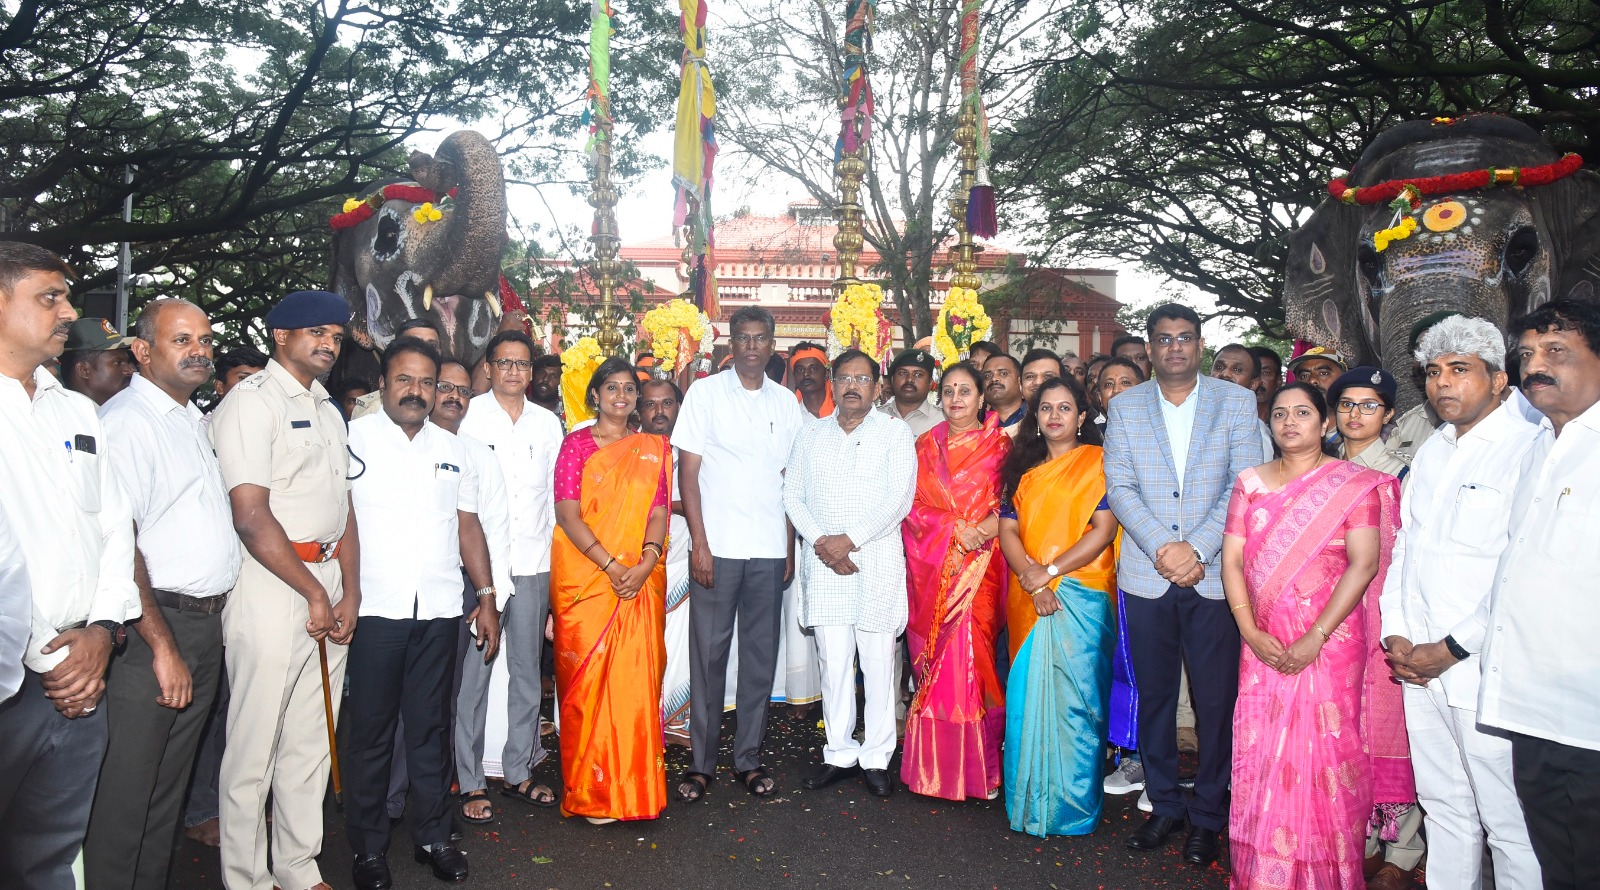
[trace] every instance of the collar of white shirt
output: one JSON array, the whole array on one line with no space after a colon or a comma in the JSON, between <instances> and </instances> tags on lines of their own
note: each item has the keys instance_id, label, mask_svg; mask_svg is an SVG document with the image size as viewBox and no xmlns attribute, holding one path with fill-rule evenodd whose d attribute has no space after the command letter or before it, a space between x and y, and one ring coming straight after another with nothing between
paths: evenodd
<instances>
[{"instance_id":1,"label":"collar of white shirt","mask_svg":"<svg viewBox=\"0 0 1600 890\"><path fill-rule=\"evenodd\" d=\"M180 404L158 386L137 372L132 377L129 388L134 393L145 400L160 416L174 411L186 409L197 423L202 415L198 408L191 401Z\"/></svg>"},{"instance_id":2,"label":"collar of white shirt","mask_svg":"<svg viewBox=\"0 0 1600 890\"><path fill-rule=\"evenodd\" d=\"M1458 437L1454 423L1443 423L1438 430L1438 434L1452 444L1459 444L1460 439L1481 439L1492 443L1500 440L1507 432L1512 422L1512 406L1503 401L1465 434Z\"/></svg>"}]
</instances>

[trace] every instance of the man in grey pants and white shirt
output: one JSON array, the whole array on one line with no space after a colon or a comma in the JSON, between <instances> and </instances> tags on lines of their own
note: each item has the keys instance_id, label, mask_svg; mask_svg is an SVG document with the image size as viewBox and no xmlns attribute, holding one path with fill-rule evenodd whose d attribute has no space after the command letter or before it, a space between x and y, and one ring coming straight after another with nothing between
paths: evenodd
<instances>
[{"instance_id":1,"label":"man in grey pants and white shirt","mask_svg":"<svg viewBox=\"0 0 1600 890\"><path fill-rule=\"evenodd\" d=\"M545 626L549 611L550 548L554 527L553 475L555 462L563 437L560 421L551 412L532 403L524 395L532 372L533 344L528 335L516 330L498 333L490 340L486 353L492 390L473 398L459 434L493 448L504 474L511 519L511 574L515 591L500 620L505 635L504 652L509 673L508 734L502 759L506 794L542 806L551 806L556 798L549 788L532 783L531 770L548 755L540 743L541 665Z\"/></svg>"}]
</instances>

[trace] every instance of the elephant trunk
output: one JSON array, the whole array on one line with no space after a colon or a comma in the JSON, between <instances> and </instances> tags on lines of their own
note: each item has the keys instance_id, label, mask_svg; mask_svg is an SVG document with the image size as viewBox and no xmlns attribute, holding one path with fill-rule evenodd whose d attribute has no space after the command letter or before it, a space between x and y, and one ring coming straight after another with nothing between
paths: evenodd
<instances>
[{"instance_id":1,"label":"elephant trunk","mask_svg":"<svg viewBox=\"0 0 1600 890\"><path fill-rule=\"evenodd\" d=\"M1420 403L1426 397L1421 385L1421 376L1412 372L1416 362L1410 346L1411 331L1419 321L1437 312L1448 311L1487 319L1503 329L1507 322L1506 297L1499 284L1460 271L1442 272L1435 264L1432 269L1413 276L1401 275L1384 295L1380 321L1380 353L1383 366L1393 374L1397 383L1397 409L1402 412ZM1439 263L1439 258L1432 256L1430 265Z\"/></svg>"},{"instance_id":2,"label":"elephant trunk","mask_svg":"<svg viewBox=\"0 0 1600 890\"><path fill-rule=\"evenodd\" d=\"M502 252L505 242L506 205L503 172L498 154L491 143L475 131L459 131L445 139L432 161L440 190L456 189L456 195L445 210L445 219L425 228L420 242L409 251L409 265L416 277L414 290L422 296L418 303L425 311L436 312L443 326L445 352L468 361L477 359L499 316L498 299Z\"/></svg>"}]
</instances>

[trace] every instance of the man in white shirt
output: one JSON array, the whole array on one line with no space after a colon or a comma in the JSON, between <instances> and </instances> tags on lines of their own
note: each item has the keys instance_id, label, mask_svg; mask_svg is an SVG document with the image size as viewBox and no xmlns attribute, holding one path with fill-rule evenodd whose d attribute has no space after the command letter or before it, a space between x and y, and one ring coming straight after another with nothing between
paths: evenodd
<instances>
[{"instance_id":1,"label":"man in white shirt","mask_svg":"<svg viewBox=\"0 0 1600 890\"><path fill-rule=\"evenodd\" d=\"M75 312L69 301L70 268L55 255L34 245L0 241L0 456L0 490L31 581L30 631L22 659L25 671L18 691L0 703L0 886L68 890L76 885L71 869L82 845L107 737L106 717L97 713L108 660L123 633L123 623L139 616L138 594L133 582L133 533L130 506L104 454L105 441L93 401L67 390L42 366L61 352Z\"/></svg>"},{"instance_id":2,"label":"man in white shirt","mask_svg":"<svg viewBox=\"0 0 1600 890\"><path fill-rule=\"evenodd\" d=\"M501 762L506 783L501 793L538 806L554 806L556 796L547 785L533 783L531 770L548 755L540 742L541 666L549 604L550 547L554 529L554 467L564 434L557 416L525 398L533 367L533 343L526 334L514 329L495 334L486 350L491 391L473 398L459 433L493 449L504 475L511 520L511 573L515 588L502 616L508 672L508 733Z\"/></svg>"},{"instance_id":3,"label":"man in white shirt","mask_svg":"<svg viewBox=\"0 0 1600 890\"><path fill-rule=\"evenodd\" d=\"M1500 887L1537 887L1540 876L1513 783L1511 742L1503 735L1478 728L1479 664L1470 657L1482 649L1486 608L1496 567L1506 546L1509 506L1537 430L1501 400L1506 386L1503 334L1488 321L1455 315L1433 326L1420 339L1415 358L1425 367L1426 395L1444 423L1416 452L1402 500L1402 522L1381 600L1383 643L1396 678L1406 682L1404 703L1419 804L1424 812L1429 850L1428 884L1442 888L1480 887L1485 831L1493 851L1494 883Z\"/></svg>"},{"instance_id":4,"label":"man in white shirt","mask_svg":"<svg viewBox=\"0 0 1600 890\"><path fill-rule=\"evenodd\" d=\"M1600 887L1600 858L1596 858L1595 839L1600 837L1600 652L1600 600L1594 593L1600 572L1600 348L1600 305L1585 301L1553 301L1511 323L1507 331L1515 340L1524 394L1544 416L1537 439L1527 455L1512 506L1508 545L1495 578L1483 658L1479 721L1510 733L1515 784L1546 888Z\"/></svg>"},{"instance_id":5,"label":"man in white shirt","mask_svg":"<svg viewBox=\"0 0 1600 890\"><path fill-rule=\"evenodd\" d=\"M859 768L870 794L889 797L894 785L888 767L895 748L894 667L896 640L907 623L906 562L900 527L911 507L916 478L917 453L909 427L872 410L870 395L878 383L878 366L865 353L851 348L833 361L832 380L836 406L834 416L806 424L794 440L785 477L784 504L798 535L808 544L798 559L802 584L801 623L815 632L823 673L823 707L828 739L821 769L805 781L805 787L820 790ZM857 658L865 681L865 739L855 741Z\"/></svg>"},{"instance_id":6,"label":"man in white shirt","mask_svg":"<svg viewBox=\"0 0 1600 890\"><path fill-rule=\"evenodd\" d=\"M888 375L892 398L877 410L905 421L910 427L914 437L919 437L943 420L942 412L930 397L938 363L927 350L913 348L901 351L891 363Z\"/></svg>"},{"instance_id":7,"label":"man in white shirt","mask_svg":"<svg viewBox=\"0 0 1600 890\"><path fill-rule=\"evenodd\" d=\"M486 541L495 596L494 610L478 603L477 590L469 578L463 579L463 610L467 617L457 635L460 666L456 679L455 698L454 753L457 778L462 796L461 815L467 822L482 823L494 817L487 796L483 764L488 696L493 663L498 653L500 614L506 609L514 587L511 572L511 527L505 480L494 451L482 443L465 436L457 436L478 479L477 516ZM471 400L471 371L459 360L446 359L441 363L435 403L429 419L444 431L458 434Z\"/></svg>"},{"instance_id":8,"label":"man in white shirt","mask_svg":"<svg viewBox=\"0 0 1600 890\"><path fill-rule=\"evenodd\" d=\"M31 631L31 591L26 562L15 531L2 505L0 508L0 704L10 698L20 687L24 674L22 659Z\"/></svg>"},{"instance_id":9,"label":"man in white shirt","mask_svg":"<svg viewBox=\"0 0 1600 890\"><path fill-rule=\"evenodd\" d=\"M450 840L452 821L448 798L452 774L447 738L459 619L462 615L461 572L463 565L476 589L479 618L495 610L488 549L476 514L479 481L463 444L427 420L436 396L440 358L434 346L414 337L393 340L382 357L381 410L350 423L350 448L366 467L352 482L351 495L361 534L361 630L352 642L348 665L348 737L346 741L347 833L355 858L352 877L358 890L384 890L393 884L386 858L392 825L386 807L396 724L403 712L407 770L413 804L410 823L416 861L428 863L440 880L459 881L468 877L467 857ZM490 656L499 640L492 617L480 624Z\"/></svg>"},{"instance_id":10,"label":"man in white shirt","mask_svg":"<svg viewBox=\"0 0 1600 890\"><path fill-rule=\"evenodd\" d=\"M1007 352L987 358L982 367L985 389L985 400L989 409L999 415L999 425L1006 434L1014 438L1026 413L1027 403L1021 387L1022 364Z\"/></svg>"},{"instance_id":11,"label":"man in white shirt","mask_svg":"<svg viewBox=\"0 0 1600 890\"><path fill-rule=\"evenodd\" d=\"M730 639L737 619L739 640L737 708L738 724L734 744L734 768L749 792L761 798L776 792L776 785L760 762L781 626L783 586L792 572L793 535L783 511L782 478L790 448L805 416L792 394L764 373L775 344L775 322L767 310L754 306L741 308L729 319L732 368L698 382L688 391L672 438L683 459L678 472L691 541L691 621L692 761L676 789L681 800L699 800L715 772L722 713L714 704L724 696Z\"/></svg>"},{"instance_id":12,"label":"man in white shirt","mask_svg":"<svg viewBox=\"0 0 1600 890\"><path fill-rule=\"evenodd\" d=\"M181 808L199 743L222 679L222 609L240 574L241 551L219 465L192 394L211 377L214 339L209 319L197 305L178 298L150 302L135 322L131 352L139 370L128 387L110 398L99 411L108 439L106 455L131 502L136 535L135 572L143 617L130 625L126 649L114 659L107 682L109 740L85 845L85 881L92 887L165 890Z\"/></svg>"}]
</instances>

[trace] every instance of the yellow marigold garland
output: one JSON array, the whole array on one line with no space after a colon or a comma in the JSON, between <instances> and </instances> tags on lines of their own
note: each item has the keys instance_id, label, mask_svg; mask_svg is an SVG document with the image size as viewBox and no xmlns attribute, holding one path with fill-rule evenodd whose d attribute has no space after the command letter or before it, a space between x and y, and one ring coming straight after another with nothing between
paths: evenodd
<instances>
[{"instance_id":1,"label":"yellow marigold garland","mask_svg":"<svg viewBox=\"0 0 1600 890\"><path fill-rule=\"evenodd\" d=\"M979 300L977 291L969 288L951 287L934 327L932 353L943 369L966 357L972 343L988 338L992 330L992 324Z\"/></svg>"},{"instance_id":2,"label":"yellow marigold garland","mask_svg":"<svg viewBox=\"0 0 1600 890\"><path fill-rule=\"evenodd\" d=\"M830 310L829 354L835 356L854 344L876 362L882 361L892 334L880 308L884 297L881 286L874 284L854 284L847 287Z\"/></svg>"},{"instance_id":3,"label":"yellow marigold garland","mask_svg":"<svg viewBox=\"0 0 1600 890\"><path fill-rule=\"evenodd\" d=\"M703 345L710 330L709 317L689 300L678 297L646 312L641 323L651 338L651 350L659 368L670 369L674 375L697 357L697 352L685 355L679 347L685 343L697 350Z\"/></svg>"},{"instance_id":4,"label":"yellow marigold garland","mask_svg":"<svg viewBox=\"0 0 1600 890\"><path fill-rule=\"evenodd\" d=\"M566 424L568 428L593 418L596 413L589 408L586 399L586 389L593 375L605 358L595 338L587 336L582 338L561 353L562 373L560 385L560 391L564 407Z\"/></svg>"}]
</instances>

